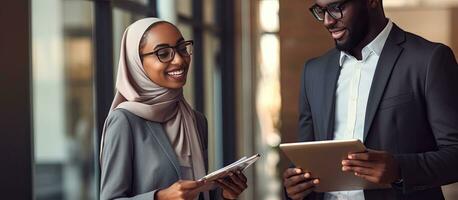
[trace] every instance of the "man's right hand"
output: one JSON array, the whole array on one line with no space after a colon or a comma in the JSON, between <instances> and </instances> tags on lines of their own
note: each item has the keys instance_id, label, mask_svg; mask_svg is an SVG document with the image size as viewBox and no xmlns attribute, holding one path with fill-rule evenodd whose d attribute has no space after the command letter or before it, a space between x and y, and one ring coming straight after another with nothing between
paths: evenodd
<instances>
[{"instance_id":1,"label":"man's right hand","mask_svg":"<svg viewBox=\"0 0 458 200\"><path fill-rule=\"evenodd\" d=\"M310 172L305 172L301 169L297 168L288 168L283 174L283 181L288 197L294 200L301 200L312 192L315 185L319 184L319 179L313 178L312 177Z\"/></svg>"},{"instance_id":2,"label":"man's right hand","mask_svg":"<svg viewBox=\"0 0 458 200\"><path fill-rule=\"evenodd\" d=\"M156 199L159 200L193 200L199 196L200 192L199 187L203 186L205 183L201 181L181 180L176 182L167 188L157 191L156 195Z\"/></svg>"}]
</instances>

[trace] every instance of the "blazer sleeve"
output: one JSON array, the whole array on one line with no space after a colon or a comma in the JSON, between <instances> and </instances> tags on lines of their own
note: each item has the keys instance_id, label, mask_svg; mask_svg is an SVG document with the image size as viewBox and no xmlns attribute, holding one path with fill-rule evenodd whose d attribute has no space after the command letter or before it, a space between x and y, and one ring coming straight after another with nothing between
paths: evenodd
<instances>
[{"instance_id":1,"label":"blazer sleeve","mask_svg":"<svg viewBox=\"0 0 458 200\"><path fill-rule=\"evenodd\" d=\"M129 196L132 192L133 150L133 146L132 129L127 117L124 113L115 111L108 117L107 121L105 138L101 160L101 181L100 198L101 200L110 199L115 199L119 200L123 199L140 200L150 200L155 199L156 190L134 196Z\"/></svg>"},{"instance_id":2,"label":"blazer sleeve","mask_svg":"<svg viewBox=\"0 0 458 200\"><path fill-rule=\"evenodd\" d=\"M424 89L427 115L437 146L437 151L433 151L422 153L407 154L395 156L400 165L401 174L403 181L402 189L406 192L436 187L458 181L458 78L458 66L451 49L444 45L437 45L432 55L427 69Z\"/></svg>"},{"instance_id":3,"label":"blazer sleeve","mask_svg":"<svg viewBox=\"0 0 458 200\"><path fill-rule=\"evenodd\" d=\"M299 136L299 140L302 141L313 141L315 140L314 135L313 122L312 118L312 114L309 102L307 95L307 74L308 70L307 66L310 65L308 61L304 66L301 78L300 90L299 103Z\"/></svg>"}]
</instances>

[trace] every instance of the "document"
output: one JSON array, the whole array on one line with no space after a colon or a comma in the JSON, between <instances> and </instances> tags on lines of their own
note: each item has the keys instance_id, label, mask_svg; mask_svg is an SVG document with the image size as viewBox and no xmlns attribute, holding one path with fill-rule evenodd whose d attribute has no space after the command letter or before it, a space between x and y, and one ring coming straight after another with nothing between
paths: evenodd
<instances>
[{"instance_id":1,"label":"document","mask_svg":"<svg viewBox=\"0 0 458 200\"><path fill-rule=\"evenodd\" d=\"M220 178L223 178L229 174L229 172L239 171L243 171L244 170L250 166L260 158L260 154L255 154L254 156L248 157L245 156L229 165L228 165L209 174L198 180L200 181L204 181L202 180L209 181L213 181Z\"/></svg>"}]
</instances>

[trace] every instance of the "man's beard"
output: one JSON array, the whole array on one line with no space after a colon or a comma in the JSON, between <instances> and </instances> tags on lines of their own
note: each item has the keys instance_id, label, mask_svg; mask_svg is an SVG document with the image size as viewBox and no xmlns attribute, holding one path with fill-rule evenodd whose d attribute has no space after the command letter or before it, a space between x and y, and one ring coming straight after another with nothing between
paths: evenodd
<instances>
[{"instance_id":1,"label":"man's beard","mask_svg":"<svg viewBox=\"0 0 458 200\"><path fill-rule=\"evenodd\" d=\"M369 25L368 17L367 16L359 18L363 20L361 20L355 23L351 28L347 29L348 33L348 39L340 44L336 39L335 42L336 48L341 51L349 52L359 44L361 43L364 38L365 38L369 31L368 25Z\"/></svg>"}]
</instances>

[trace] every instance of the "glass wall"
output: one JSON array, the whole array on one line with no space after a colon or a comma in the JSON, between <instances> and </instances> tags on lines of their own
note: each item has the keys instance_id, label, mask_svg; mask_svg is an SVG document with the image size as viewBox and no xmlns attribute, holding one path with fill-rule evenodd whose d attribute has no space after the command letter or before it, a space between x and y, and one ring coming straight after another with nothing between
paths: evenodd
<instances>
[{"instance_id":1,"label":"glass wall","mask_svg":"<svg viewBox=\"0 0 458 200\"><path fill-rule=\"evenodd\" d=\"M217 61L216 59L219 53L220 45L219 39L212 33L208 31L206 31L203 38L204 46L204 75L203 73L205 95L204 96L205 107L204 108L206 117L209 121L208 126L209 133L209 141L213 141L208 143L210 151L209 152L209 156L210 170L214 170L222 166L222 146L217 144L222 144L222 122L221 112L222 114L221 105L221 90L220 77L221 77Z\"/></svg>"},{"instance_id":2,"label":"glass wall","mask_svg":"<svg viewBox=\"0 0 458 200\"><path fill-rule=\"evenodd\" d=\"M113 25L113 52L114 82L116 82L116 74L118 67L121 40L125 29L132 23L137 20L145 17L143 15L122 9L122 8L115 7L112 9Z\"/></svg>"},{"instance_id":3,"label":"glass wall","mask_svg":"<svg viewBox=\"0 0 458 200\"><path fill-rule=\"evenodd\" d=\"M94 199L95 195L94 185L93 144L92 138L93 130L93 104L92 73L93 69L92 42L92 17L93 7L90 1L32 0L32 20L33 96L33 109L35 140L35 191L36 199Z\"/></svg>"},{"instance_id":4,"label":"glass wall","mask_svg":"<svg viewBox=\"0 0 458 200\"><path fill-rule=\"evenodd\" d=\"M98 165L94 161L95 150L93 145L99 141L94 141L95 128L94 83L94 58L95 44L93 36L94 28L94 2L79 0L32 0L32 31L33 101L35 170L34 187L36 199L44 199L48 200L59 199L77 200L82 199L97 199L96 170ZM105 23L113 23L113 32L108 34L113 34L113 55L115 76L119 57L119 48L122 35L127 25L145 16L132 11L117 7L112 7L112 22ZM147 1L143 0L138 2L146 5Z\"/></svg>"},{"instance_id":5,"label":"glass wall","mask_svg":"<svg viewBox=\"0 0 458 200\"><path fill-rule=\"evenodd\" d=\"M278 199L281 192L281 184L277 168L280 159L277 148L281 141L279 132L280 124L280 111L281 107L280 84L280 43L278 35L279 29L279 0L259 0L259 7L260 33L259 40L259 60L257 86L256 101L256 109L260 131L258 137L258 151L264 155L264 159L259 162L256 167L259 174L260 174L258 183L266 183L258 186L261 192L259 198L270 200Z\"/></svg>"}]
</instances>

